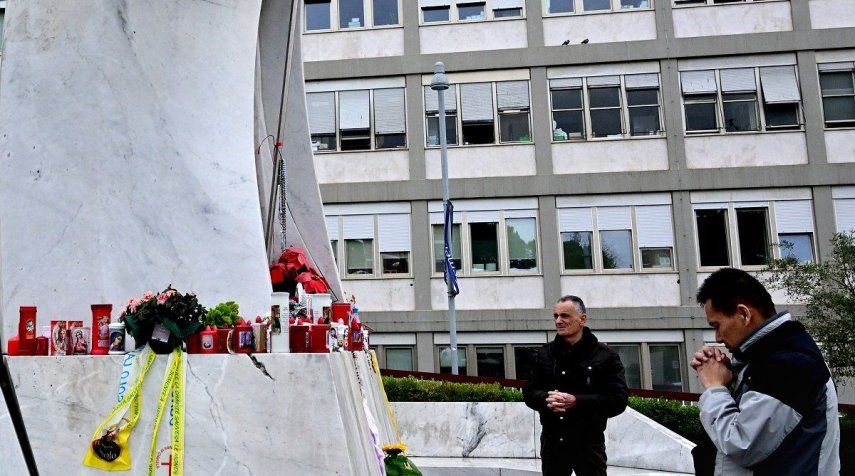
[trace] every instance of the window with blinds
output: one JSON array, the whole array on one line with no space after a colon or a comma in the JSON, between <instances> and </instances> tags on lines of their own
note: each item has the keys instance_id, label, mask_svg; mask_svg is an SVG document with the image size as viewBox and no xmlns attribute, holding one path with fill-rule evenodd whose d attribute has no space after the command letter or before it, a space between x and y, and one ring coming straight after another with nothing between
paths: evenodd
<instances>
[{"instance_id":1,"label":"window with blinds","mask_svg":"<svg viewBox=\"0 0 855 476\"><path fill-rule=\"evenodd\" d=\"M448 145L469 145L507 143L531 143L530 88L528 79L510 81L478 82L453 84L444 92L446 139ZM438 146L440 142L438 92L424 85L424 96L426 127L426 146Z\"/></svg>"},{"instance_id":2,"label":"window with blinds","mask_svg":"<svg viewBox=\"0 0 855 476\"><path fill-rule=\"evenodd\" d=\"M351 151L406 148L406 108L404 87L387 88L317 92L311 92L306 95L311 139L314 151Z\"/></svg>"},{"instance_id":3,"label":"window with blinds","mask_svg":"<svg viewBox=\"0 0 855 476\"><path fill-rule=\"evenodd\" d=\"M375 27L385 27L399 25L399 4L400 0L304 0L304 28L305 32L324 31L334 31ZM338 15L337 19L333 20L333 13Z\"/></svg>"},{"instance_id":4,"label":"window with blinds","mask_svg":"<svg viewBox=\"0 0 855 476\"><path fill-rule=\"evenodd\" d=\"M411 276L410 264L411 246L411 215L407 213L387 213L326 216L327 229L336 260L344 253L343 273L346 277L361 278L388 276Z\"/></svg>"},{"instance_id":5,"label":"window with blinds","mask_svg":"<svg viewBox=\"0 0 855 476\"><path fill-rule=\"evenodd\" d=\"M549 80L551 106L553 125L553 141L596 139L601 138L628 138L636 136L662 135L660 103L660 86L658 73L596 76L583 78L579 77L553 78Z\"/></svg>"},{"instance_id":6,"label":"window with blinds","mask_svg":"<svg viewBox=\"0 0 855 476\"><path fill-rule=\"evenodd\" d=\"M419 0L419 7L421 11L421 18L422 24L457 22L466 22L520 18L524 16L525 0Z\"/></svg>"},{"instance_id":7,"label":"window with blinds","mask_svg":"<svg viewBox=\"0 0 855 476\"><path fill-rule=\"evenodd\" d=\"M571 14L579 12L596 12L617 11L637 9L649 9L653 7L652 0L546 0L546 6L545 13L549 15L567 14Z\"/></svg>"},{"instance_id":8,"label":"window with blinds","mask_svg":"<svg viewBox=\"0 0 855 476\"><path fill-rule=\"evenodd\" d=\"M715 70L681 71L680 76L685 118L686 133L727 133L799 129L803 126L799 86L795 65L763 67L733 68Z\"/></svg>"},{"instance_id":9,"label":"window with blinds","mask_svg":"<svg viewBox=\"0 0 855 476\"><path fill-rule=\"evenodd\" d=\"M642 269L659 270L674 270L673 257L674 237L670 204L655 201L648 205L614 205L558 208L558 223L562 246L563 270L568 271L591 270L597 272L607 270L635 270Z\"/></svg>"},{"instance_id":10,"label":"window with blinds","mask_svg":"<svg viewBox=\"0 0 855 476\"><path fill-rule=\"evenodd\" d=\"M855 126L855 88L853 78L853 72L855 72L855 63L851 62L822 63L818 66L823 108L825 127L830 128L850 127Z\"/></svg>"},{"instance_id":11,"label":"window with blinds","mask_svg":"<svg viewBox=\"0 0 855 476\"><path fill-rule=\"evenodd\" d=\"M791 258L801 262L813 262L815 258L813 209L811 200L807 199L792 200L741 201L714 203L693 203L696 225L696 234L698 241L699 265L704 268L718 268L724 266L749 267L763 267L776 258ZM772 230L778 235L773 238Z\"/></svg>"}]
</instances>

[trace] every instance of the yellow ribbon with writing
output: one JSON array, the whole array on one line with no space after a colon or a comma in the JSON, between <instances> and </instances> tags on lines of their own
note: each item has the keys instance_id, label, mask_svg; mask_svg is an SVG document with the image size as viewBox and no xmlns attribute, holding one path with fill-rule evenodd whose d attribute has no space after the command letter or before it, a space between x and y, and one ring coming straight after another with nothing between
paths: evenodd
<instances>
[{"instance_id":1,"label":"yellow ribbon with writing","mask_svg":"<svg viewBox=\"0 0 855 476\"><path fill-rule=\"evenodd\" d=\"M173 410L172 420L171 451L170 472L171 476L183 476L184 424L184 404L185 390L184 353L179 349L175 349L170 356L164 381L161 389L150 447L150 452L147 471L148 476L154 476L158 465L157 456L157 442L158 432L165 409L171 397Z\"/></svg>"},{"instance_id":2,"label":"yellow ribbon with writing","mask_svg":"<svg viewBox=\"0 0 855 476\"><path fill-rule=\"evenodd\" d=\"M110 413L100 424L93 435L83 461L84 465L108 471L125 471L131 469L131 455L128 441L131 433L138 421L141 411L141 393L144 380L147 373L155 359L155 354L147 346L144 351L135 357L135 364L139 366L139 360L143 361L142 367L135 381L129 390L116 405ZM123 418L130 410L130 418Z\"/></svg>"}]
</instances>

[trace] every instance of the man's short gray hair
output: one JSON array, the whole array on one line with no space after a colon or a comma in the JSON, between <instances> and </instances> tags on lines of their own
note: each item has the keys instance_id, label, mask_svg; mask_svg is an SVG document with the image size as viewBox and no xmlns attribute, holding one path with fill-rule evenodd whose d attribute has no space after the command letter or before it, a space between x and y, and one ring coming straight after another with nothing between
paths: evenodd
<instances>
[{"instance_id":1,"label":"man's short gray hair","mask_svg":"<svg viewBox=\"0 0 855 476\"><path fill-rule=\"evenodd\" d=\"M569 302L573 302L578 311L583 314L586 314L586 307L583 301L580 297L572 295L565 295L558 299L556 303Z\"/></svg>"}]
</instances>

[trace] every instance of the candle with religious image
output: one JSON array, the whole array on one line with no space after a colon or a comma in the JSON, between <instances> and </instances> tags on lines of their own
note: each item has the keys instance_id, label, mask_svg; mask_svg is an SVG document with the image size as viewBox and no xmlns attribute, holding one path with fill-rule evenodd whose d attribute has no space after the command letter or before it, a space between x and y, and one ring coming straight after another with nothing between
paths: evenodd
<instances>
[{"instance_id":1,"label":"candle with religious image","mask_svg":"<svg viewBox=\"0 0 855 476\"><path fill-rule=\"evenodd\" d=\"M106 355L109 350L109 327L111 319L112 304L91 304L92 318L92 355Z\"/></svg>"},{"instance_id":2,"label":"candle with religious image","mask_svg":"<svg viewBox=\"0 0 855 476\"><path fill-rule=\"evenodd\" d=\"M109 355L116 355L125 354L125 324L121 322L109 324Z\"/></svg>"},{"instance_id":3,"label":"candle with religious image","mask_svg":"<svg viewBox=\"0 0 855 476\"><path fill-rule=\"evenodd\" d=\"M50 327L50 354L56 356L63 356L67 354L68 340L68 334L67 321L63 320L59 321L53 320Z\"/></svg>"},{"instance_id":4,"label":"candle with religious image","mask_svg":"<svg viewBox=\"0 0 855 476\"><path fill-rule=\"evenodd\" d=\"M19 355L34 355L36 351L36 318L37 308L34 306L21 306L19 310L19 346L18 351Z\"/></svg>"}]
</instances>

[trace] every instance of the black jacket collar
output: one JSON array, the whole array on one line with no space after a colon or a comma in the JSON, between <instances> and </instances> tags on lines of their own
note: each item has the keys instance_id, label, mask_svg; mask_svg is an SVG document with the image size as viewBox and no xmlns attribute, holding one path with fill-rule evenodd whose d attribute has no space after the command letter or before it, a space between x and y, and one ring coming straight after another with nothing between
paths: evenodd
<instances>
[{"instance_id":1,"label":"black jacket collar","mask_svg":"<svg viewBox=\"0 0 855 476\"><path fill-rule=\"evenodd\" d=\"M572 355L585 355L590 353L598 344L598 340L587 327L583 327L582 331L583 333L582 337L577 343L572 345L566 342L560 335L556 335L552 343L553 352L558 353L566 353Z\"/></svg>"}]
</instances>

